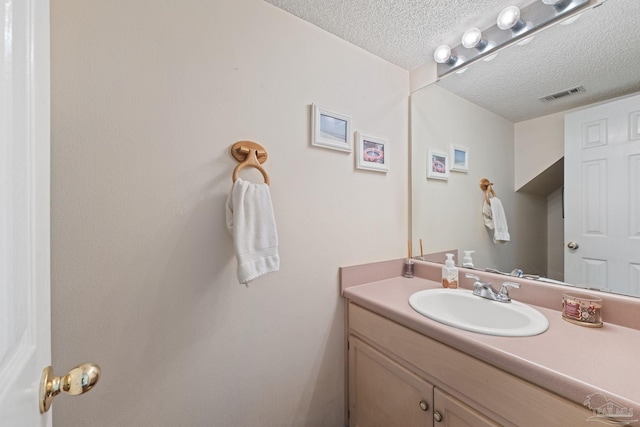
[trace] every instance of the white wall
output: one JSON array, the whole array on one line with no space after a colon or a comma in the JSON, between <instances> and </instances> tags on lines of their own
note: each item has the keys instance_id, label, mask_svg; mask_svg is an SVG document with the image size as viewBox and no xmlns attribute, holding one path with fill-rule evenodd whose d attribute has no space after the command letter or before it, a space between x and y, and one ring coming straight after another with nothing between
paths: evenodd
<instances>
[{"instance_id":1,"label":"white wall","mask_svg":"<svg viewBox=\"0 0 640 427\"><path fill-rule=\"evenodd\" d=\"M546 199L514 192L514 124L455 95L435 85L431 85L412 94L411 127L413 149L412 154L412 235L414 239L422 238L426 253L456 248L461 250L475 250L474 262L477 267L491 267L509 271L517 267L531 274L539 274L546 271ZM492 243L492 232L485 227L481 211L484 195L479 186L480 179L486 177L492 181L497 195L504 205L512 241L504 245ZM428 148L449 152L451 143L469 147L469 173L451 172L448 181L426 179L426 161Z\"/></svg>"},{"instance_id":2,"label":"white wall","mask_svg":"<svg viewBox=\"0 0 640 427\"><path fill-rule=\"evenodd\" d=\"M53 406L56 426L339 426L344 420L344 389L343 306L338 287L338 267L400 257L405 253L408 224L408 73L260 0L173 1L155 0L88 2L81 0L52 0L52 284L53 360L56 372L64 372L80 362L94 361L104 369L98 387L80 398L59 398ZM236 162L229 156L229 146L240 139L258 140L270 153L267 164L280 241L281 270L254 281L248 289L237 283L231 238L225 227L224 206ZM355 170L353 155L309 146L310 106L313 102L353 116L354 129L388 138L393 153L389 174Z\"/></svg>"}]
</instances>

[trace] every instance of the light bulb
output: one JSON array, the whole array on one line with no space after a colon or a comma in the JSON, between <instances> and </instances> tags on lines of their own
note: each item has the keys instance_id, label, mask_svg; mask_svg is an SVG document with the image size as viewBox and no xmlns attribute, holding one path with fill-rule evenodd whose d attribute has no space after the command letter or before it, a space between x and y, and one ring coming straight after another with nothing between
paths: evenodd
<instances>
[{"instance_id":1,"label":"light bulb","mask_svg":"<svg viewBox=\"0 0 640 427\"><path fill-rule=\"evenodd\" d=\"M473 47L481 48L483 44L482 35L481 31L477 28L474 27L469 29L463 34L462 39L462 45L466 48L475 48Z\"/></svg>"},{"instance_id":2,"label":"light bulb","mask_svg":"<svg viewBox=\"0 0 640 427\"><path fill-rule=\"evenodd\" d=\"M522 25L522 21L520 19L520 9L516 6L509 6L502 10L499 15L497 19L497 27L503 30L512 29L516 30Z\"/></svg>"},{"instance_id":3,"label":"light bulb","mask_svg":"<svg viewBox=\"0 0 640 427\"><path fill-rule=\"evenodd\" d=\"M434 56L434 60L438 63L444 64L445 63L455 62L455 57L452 57L451 52L451 48L447 45L442 45L435 49Z\"/></svg>"}]
</instances>

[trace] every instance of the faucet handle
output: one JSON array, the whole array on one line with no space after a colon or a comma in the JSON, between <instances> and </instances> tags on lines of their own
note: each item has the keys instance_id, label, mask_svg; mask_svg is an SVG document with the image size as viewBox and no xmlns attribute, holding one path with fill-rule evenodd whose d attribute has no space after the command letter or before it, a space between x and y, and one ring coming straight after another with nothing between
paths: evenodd
<instances>
[{"instance_id":1,"label":"faucet handle","mask_svg":"<svg viewBox=\"0 0 640 427\"><path fill-rule=\"evenodd\" d=\"M496 293L491 284L491 283L481 280L479 276L472 274L467 273L466 276L468 278L474 279L473 290L473 294L479 296L492 295L496 295ZM493 297L490 299L494 299Z\"/></svg>"},{"instance_id":2,"label":"faucet handle","mask_svg":"<svg viewBox=\"0 0 640 427\"><path fill-rule=\"evenodd\" d=\"M520 288L520 285L516 283L510 282L504 282L501 287L499 294L500 296L506 298L504 299L510 300L510 298L508 292L508 287Z\"/></svg>"},{"instance_id":3,"label":"faucet handle","mask_svg":"<svg viewBox=\"0 0 640 427\"><path fill-rule=\"evenodd\" d=\"M469 278L473 279L475 280L474 287L482 286L486 286L491 287L491 283L481 280L480 277L474 274L466 273L466 277Z\"/></svg>"},{"instance_id":4,"label":"faucet handle","mask_svg":"<svg viewBox=\"0 0 640 427\"><path fill-rule=\"evenodd\" d=\"M467 278L470 278L475 280L474 285L474 287L485 286L491 287L491 283L481 280L480 277L474 274L467 273L465 274Z\"/></svg>"}]
</instances>

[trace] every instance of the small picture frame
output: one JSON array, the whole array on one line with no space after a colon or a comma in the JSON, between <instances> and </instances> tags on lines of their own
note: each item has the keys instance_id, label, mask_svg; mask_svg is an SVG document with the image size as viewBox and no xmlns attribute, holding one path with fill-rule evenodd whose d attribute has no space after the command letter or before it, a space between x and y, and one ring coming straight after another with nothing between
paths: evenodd
<instances>
[{"instance_id":1,"label":"small picture frame","mask_svg":"<svg viewBox=\"0 0 640 427\"><path fill-rule=\"evenodd\" d=\"M351 117L347 115L331 111L312 103L312 132L311 141L312 145L346 152L353 152L352 145Z\"/></svg>"},{"instance_id":2,"label":"small picture frame","mask_svg":"<svg viewBox=\"0 0 640 427\"><path fill-rule=\"evenodd\" d=\"M469 168L469 149L463 146L451 144L450 153L451 159L450 170L453 171L464 172L468 172Z\"/></svg>"},{"instance_id":3,"label":"small picture frame","mask_svg":"<svg viewBox=\"0 0 640 427\"><path fill-rule=\"evenodd\" d=\"M389 150L388 141L385 139L357 132L356 133L357 146L356 167L359 169L371 170L386 173L389 169Z\"/></svg>"},{"instance_id":4,"label":"small picture frame","mask_svg":"<svg viewBox=\"0 0 640 427\"><path fill-rule=\"evenodd\" d=\"M433 150L428 150L427 167L427 178L443 180L448 180L449 174L449 165L448 154L446 153Z\"/></svg>"}]
</instances>

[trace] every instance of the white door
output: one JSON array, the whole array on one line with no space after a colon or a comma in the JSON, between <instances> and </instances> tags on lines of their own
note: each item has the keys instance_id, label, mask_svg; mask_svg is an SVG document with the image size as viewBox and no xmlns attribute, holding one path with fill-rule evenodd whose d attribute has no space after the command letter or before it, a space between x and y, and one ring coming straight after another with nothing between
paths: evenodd
<instances>
[{"instance_id":1,"label":"white door","mask_svg":"<svg viewBox=\"0 0 640 427\"><path fill-rule=\"evenodd\" d=\"M39 408L39 385L43 368L50 365L50 300L49 205L49 131L49 0L0 0L0 94L0 385L0 425L15 427L51 426L51 412L41 416Z\"/></svg>"},{"instance_id":2,"label":"white door","mask_svg":"<svg viewBox=\"0 0 640 427\"><path fill-rule=\"evenodd\" d=\"M640 95L635 95L573 112L565 116L565 281L572 283L607 289L617 293L640 295Z\"/></svg>"}]
</instances>

